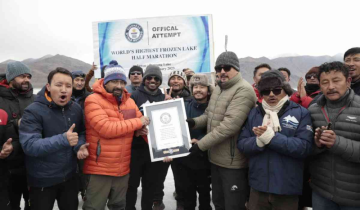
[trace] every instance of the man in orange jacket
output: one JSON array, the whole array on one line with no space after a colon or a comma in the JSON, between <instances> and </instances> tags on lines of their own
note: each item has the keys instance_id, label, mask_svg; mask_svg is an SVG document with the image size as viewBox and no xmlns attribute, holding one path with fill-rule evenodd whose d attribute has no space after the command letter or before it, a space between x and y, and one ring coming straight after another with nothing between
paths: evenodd
<instances>
[{"instance_id":1,"label":"man in orange jacket","mask_svg":"<svg viewBox=\"0 0 360 210\"><path fill-rule=\"evenodd\" d=\"M97 81L93 86L94 94L90 95L85 101L86 139L90 143L89 150L89 156L85 161L83 172L88 176L86 189L84 197L85 202L82 209L94 209L99 210L104 208L106 204L110 210L115 209L125 209L126 199L126 193L128 186L130 167L131 147L134 131L138 135L146 135L148 131L146 127L150 123L148 118L143 116L125 88L126 82L126 77L123 68L119 65L108 65L105 70L105 78Z\"/></svg>"}]
</instances>

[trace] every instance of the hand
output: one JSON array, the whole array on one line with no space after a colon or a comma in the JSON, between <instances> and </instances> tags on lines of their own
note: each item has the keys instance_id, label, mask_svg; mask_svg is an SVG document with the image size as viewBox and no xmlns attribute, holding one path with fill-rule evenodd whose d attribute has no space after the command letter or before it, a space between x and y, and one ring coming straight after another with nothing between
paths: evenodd
<instances>
[{"instance_id":1,"label":"hand","mask_svg":"<svg viewBox=\"0 0 360 210\"><path fill-rule=\"evenodd\" d=\"M314 141L317 147L321 148L323 146L320 142L319 139L320 141L321 132L322 134L322 129L320 128L316 128L315 131L314 137Z\"/></svg>"},{"instance_id":2,"label":"hand","mask_svg":"<svg viewBox=\"0 0 360 210\"><path fill-rule=\"evenodd\" d=\"M73 146L77 145L78 141L78 133L74 132L73 131L75 127L75 124L73 124L69 129L66 134L68 142L69 142L70 146Z\"/></svg>"},{"instance_id":3,"label":"hand","mask_svg":"<svg viewBox=\"0 0 360 210\"><path fill-rule=\"evenodd\" d=\"M77 153L77 158L80 160L87 158L89 155L88 149L87 148L89 147L89 143L85 143L87 144L83 144L80 148Z\"/></svg>"},{"instance_id":4,"label":"hand","mask_svg":"<svg viewBox=\"0 0 360 210\"><path fill-rule=\"evenodd\" d=\"M191 142L193 144L197 144L198 141L200 141L196 139L192 139Z\"/></svg>"},{"instance_id":5,"label":"hand","mask_svg":"<svg viewBox=\"0 0 360 210\"><path fill-rule=\"evenodd\" d=\"M90 71L95 71L93 70L97 69L97 67L94 63L93 61L92 68L91 67Z\"/></svg>"},{"instance_id":6,"label":"hand","mask_svg":"<svg viewBox=\"0 0 360 210\"><path fill-rule=\"evenodd\" d=\"M2 149L0 153L0 159L2 159L6 158L10 155L13 150L13 147L11 143L12 142L12 138L9 138L3 145Z\"/></svg>"},{"instance_id":7,"label":"hand","mask_svg":"<svg viewBox=\"0 0 360 210\"><path fill-rule=\"evenodd\" d=\"M298 94L300 95L300 92L303 81L303 78L300 78L297 85Z\"/></svg>"},{"instance_id":8,"label":"hand","mask_svg":"<svg viewBox=\"0 0 360 210\"><path fill-rule=\"evenodd\" d=\"M172 92L172 88L171 86L168 94L165 88L163 89L164 91L165 96L165 100L170 100L173 98L171 96Z\"/></svg>"},{"instance_id":9,"label":"hand","mask_svg":"<svg viewBox=\"0 0 360 210\"><path fill-rule=\"evenodd\" d=\"M263 126L253 127L253 131L257 137L259 137L264 133L266 132L267 128L266 124L265 126Z\"/></svg>"},{"instance_id":10,"label":"hand","mask_svg":"<svg viewBox=\"0 0 360 210\"><path fill-rule=\"evenodd\" d=\"M150 124L150 121L148 117L144 116L143 115L140 119L142 123L143 126L146 126Z\"/></svg>"},{"instance_id":11,"label":"hand","mask_svg":"<svg viewBox=\"0 0 360 210\"><path fill-rule=\"evenodd\" d=\"M186 119L186 120L190 129L194 127L195 125L195 121L191 118L190 118Z\"/></svg>"},{"instance_id":12,"label":"hand","mask_svg":"<svg viewBox=\"0 0 360 210\"><path fill-rule=\"evenodd\" d=\"M336 139L336 135L334 131L332 130L324 130L321 135L319 141L320 143L330 149L335 143Z\"/></svg>"},{"instance_id":13,"label":"hand","mask_svg":"<svg viewBox=\"0 0 360 210\"><path fill-rule=\"evenodd\" d=\"M303 78L300 78L301 81L300 86L298 90L298 91L300 98L305 97L307 95L306 92L305 85L303 81Z\"/></svg>"},{"instance_id":14,"label":"hand","mask_svg":"<svg viewBox=\"0 0 360 210\"><path fill-rule=\"evenodd\" d=\"M146 135L148 135L148 128L147 130L146 126L144 126L140 129L135 131L135 135L136 137Z\"/></svg>"},{"instance_id":15,"label":"hand","mask_svg":"<svg viewBox=\"0 0 360 210\"><path fill-rule=\"evenodd\" d=\"M164 163L168 163L173 161L173 158L167 157L166 156L163 160Z\"/></svg>"}]
</instances>

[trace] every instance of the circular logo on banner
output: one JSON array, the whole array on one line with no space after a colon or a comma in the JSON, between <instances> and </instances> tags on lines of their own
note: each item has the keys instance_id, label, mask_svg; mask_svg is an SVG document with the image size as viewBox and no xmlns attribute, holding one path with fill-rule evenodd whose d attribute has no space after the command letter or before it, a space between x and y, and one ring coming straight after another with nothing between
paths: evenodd
<instances>
[{"instance_id":1,"label":"circular logo on banner","mask_svg":"<svg viewBox=\"0 0 360 210\"><path fill-rule=\"evenodd\" d=\"M144 33L143 28L138 24L135 23L131 24L127 27L125 32L125 36L129 42L135 43L140 41L143 37Z\"/></svg>"},{"instance_id":2,"label":"circular logo on banner","mask_svg":"<svg viewBox=\"0 0 360 210\"><path fill-rule=\"evenodd\" d=\"M173 154L174 152L170 147L169 152L169 154Z\"/></svg>"},{"instance_id":3,"label":"circular logo on banner","mask_svg":"<svg viewBox=\"0 0 360 210\"><path fill-rule=\"evenodd\" d=\"M167 124L171 122L171 115L167 113L163 113L160 117L160 120L163 124Z\"/></svg>"}]
</instances>

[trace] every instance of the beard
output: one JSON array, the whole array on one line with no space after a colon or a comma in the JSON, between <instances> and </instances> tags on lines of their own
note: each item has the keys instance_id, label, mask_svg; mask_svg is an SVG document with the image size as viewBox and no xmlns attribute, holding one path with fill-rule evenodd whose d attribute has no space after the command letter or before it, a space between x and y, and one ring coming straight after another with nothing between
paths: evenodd
<instances>
[{"instance_id":1,"label":"beard","mask_svg":"<svg viewBox=\"0 0 360 210\"><path fill-rule=\"evenodd\" d=\"M112 92L113 96L117 98L118 97L119 97L123 94L123 90L119 88L114 88Z\"/></svg>"},{"instance_id":2,"label":"beard","mask_svg":"<svg viewBox=\"0 0 360 210\"><path fill-rule=\"evenodd\" d=\"M26 91L30 89L30 82L16 83L14 80L12 86L14 86L12 87L20 92ZM28 87L22 87L26 85Z\"/></svg>"}]
</instances>

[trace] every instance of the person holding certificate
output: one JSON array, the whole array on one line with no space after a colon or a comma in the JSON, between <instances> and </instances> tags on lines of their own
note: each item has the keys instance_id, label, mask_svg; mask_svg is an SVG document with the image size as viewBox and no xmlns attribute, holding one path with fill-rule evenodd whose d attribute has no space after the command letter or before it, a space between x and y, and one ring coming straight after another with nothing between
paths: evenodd
<instances>
[{"instance_id":1,"label":"person holding certificate","mask_svg":"<svg viewBox=\"0 0 360 210\"><path fill-rule=\"evenodd\" d=\"M248 162L245 156L238 151L236 147L236 142L242 127L245 122L250 111L255 105L257 99L254 91L251 85L241 77L239 60L237 56L234 52L226 51L219 55L216 61L215 71L219 78L219 82L211 96L208 106L204 114L196 118L191 118L187 120L190 128L197 129L202 129L207 127L207 134L196 144L194 144L190 150L191 153L200 153L209 149L209 160L211 163L212 188L213 186L212 198L216 209L237 210L245 210L245 205L248 195L248 182L247 180Z\"/></svg>"}]
</instances>

